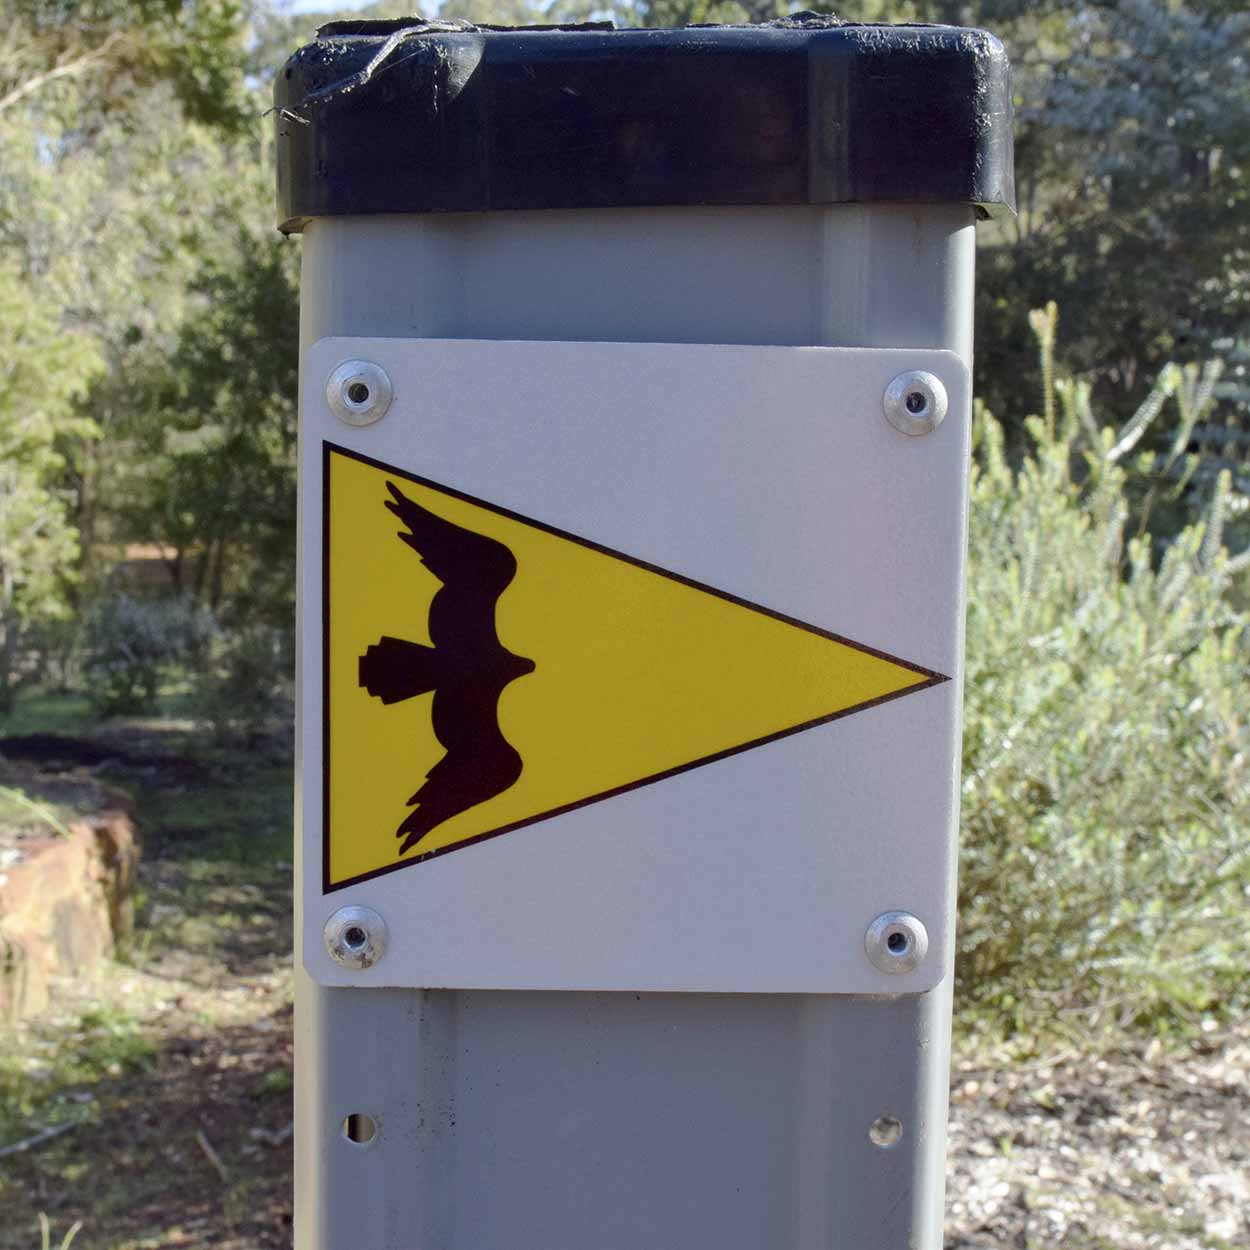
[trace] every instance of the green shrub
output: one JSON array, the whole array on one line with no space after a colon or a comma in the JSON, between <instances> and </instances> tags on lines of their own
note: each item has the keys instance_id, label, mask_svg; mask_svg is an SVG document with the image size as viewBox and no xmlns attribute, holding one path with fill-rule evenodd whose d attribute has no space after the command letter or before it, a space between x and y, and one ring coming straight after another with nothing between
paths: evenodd
<instances>
[{"instance_id":1,"label":"green shrub","mask_svg":"<svg viewBox=\"0 0 1250 1250\"><path fill-rule=\"evenodd\" d=\"M279 725L288 730L293 710L293 638L290 630L266 625L253 625L234 631L220 631L194 680L194 697L198 715L218 740L230 740L273 731Z\"/></svg>"},{"instance_id":2,"label":"green shrub","mask_svg":"<svg viewBox=\"0 0 1250 1250\"><path fill-rule=\"evenodd\" d=\"M1049 383L1043 415L1026 421L1030 452L1014 467L1004 455L1003 429L983 408L977 413L972 476L958 983L965 1010L1006 1030L1078 1029L1151 1020L1160 1024L1245 1001L1250 881L1250 737L1245 690L1250 620L1232 592L1247 557L1231 558L1222 546L1223 520L1238 503L1223 473L1203 510L1157 553L1143 533L1128 537L1125 522L1140 512L1142 473L1160 477L1155 453L1133 461L1135 439L1187 382L1171 369L1136 418L1118 433L1096 427L1086 387L1071 380ZM1184 472L1172 476L1175 499L1184 488ZM1182 402L1180 421L1193 426Z\"/></svg>"},{"instance_id":3,"label":"green shrub","mask_svg":"<svg viewBox=\"0 0 1250 1250\"><path fill-rule=\"evenodd\" d=\"M41 1239L41 1250L53 1250L52 1243L52 1225L45 1213L40 1212L38 1217ZM84 1226L82 1221L75 1221L66 1232L59 1244L59 1250L69 1250L73 1243L78 1233Z\"/></svg>"},{"instance_id":4,"label":"green shrub","mask_svg":"<svg viewBox=\"0 0 1250 1250\"><path fill-rule=\"evenodd\" d=\"M98 715L138 713L152 709L162 681L173 665L191 656L204 647L215 630L211 615L186 598L139 599L121 593L96 603L88 615L86 625L86 656L82 678L93 708Z\"/></svg>"}]
</instances>

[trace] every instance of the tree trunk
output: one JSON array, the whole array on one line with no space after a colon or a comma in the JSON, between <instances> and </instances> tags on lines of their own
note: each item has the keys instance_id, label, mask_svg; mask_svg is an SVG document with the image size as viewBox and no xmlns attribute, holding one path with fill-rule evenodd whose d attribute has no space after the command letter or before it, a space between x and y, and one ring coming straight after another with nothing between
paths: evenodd
<instances>
[{"instance_id":1,"label":"tree trunk","mask_svg":"<svg viewBox=\"0 0 1250 1250\"><path fill-rule=\"evenodd\" d=\"M0 712L7 714L12 710L14 699L13 673L16 659L17 631L13 610L15 588L10 570L6 566L0 573Z\"/></svg>"}]
</instances>

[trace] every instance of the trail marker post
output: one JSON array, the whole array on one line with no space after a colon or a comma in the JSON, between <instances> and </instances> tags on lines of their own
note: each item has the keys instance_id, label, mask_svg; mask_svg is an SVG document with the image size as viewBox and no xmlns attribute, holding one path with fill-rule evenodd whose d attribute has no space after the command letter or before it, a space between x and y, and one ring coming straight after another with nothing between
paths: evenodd
<instances>
[{"instance_id":1,"label":"trail marker post","mask_svg":"<svg viewBox=\"0 0 1250 1250\"><path fill-rule=\"evenodd\" d=\"M982 32L936 27L870 27L803 15L766 26L662 31L476 29L460 23L346 22L328 26L288 64L277 85L280 225L303 238L301 429L296 1234L299 1250L933 1250L940 1245L953 942L974 221L1012 206L1009 75L1001 45Z\"/></svg>"}]
</instances>

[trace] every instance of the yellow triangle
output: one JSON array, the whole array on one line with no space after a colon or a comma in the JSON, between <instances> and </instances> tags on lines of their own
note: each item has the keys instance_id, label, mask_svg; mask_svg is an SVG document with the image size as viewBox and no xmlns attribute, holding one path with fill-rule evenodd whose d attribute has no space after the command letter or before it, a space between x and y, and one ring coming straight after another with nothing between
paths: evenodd
<instances>
[{"instance_id":1,"label":"yellow triangle","mask_svg":"<svg viewBox=\"0 0 1250 1250\"><path fill-rule=\"evenodd\" d=\"M325 444L325 710L326 786L324 888L329 890L494 836L944 680L940 675L339 448ZM500 672L495 724L465 692L478 651ZM429 622L446 618L460 611L474 640L433 646ZM450 717L482 737L452 750L436 737L434 721ZM486 568L508 559L486 538L512 552L516 572L496 599ZM423 810L426 821L442 817L405 851L398 826ZM430 606L445 584L425 564L446 567L449 543L460 563L439 609ZM497 647L482 642L494 600ZM423 801L408 802L445 758ZM386 504L406 499L410 524ZM375 692L389 681L390 703Z\"/></svg>"}]
</instances>

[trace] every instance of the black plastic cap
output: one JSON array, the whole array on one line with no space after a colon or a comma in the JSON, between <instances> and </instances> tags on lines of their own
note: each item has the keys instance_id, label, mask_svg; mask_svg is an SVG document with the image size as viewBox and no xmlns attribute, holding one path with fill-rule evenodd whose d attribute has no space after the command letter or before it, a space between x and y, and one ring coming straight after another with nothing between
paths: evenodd
<instances>
[{"instance_id":1,"label":"black plastic cap","mask_svg":"<svg viewBox=\"0 0 1250 1250\"><path fill-rule=\"evenodd\" d=\"M858 25L806 14L766 25L621 31L599 25L568 28L496 29L449 22L339 22L327 26L286 64L275 88L280 229L293 233L318 216L638 206L872 203L969 204L989 215L1014 209L1011 74L1002 43L983 31L949 27Z\"/></svg>"}]
</instances>

